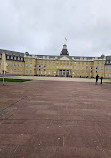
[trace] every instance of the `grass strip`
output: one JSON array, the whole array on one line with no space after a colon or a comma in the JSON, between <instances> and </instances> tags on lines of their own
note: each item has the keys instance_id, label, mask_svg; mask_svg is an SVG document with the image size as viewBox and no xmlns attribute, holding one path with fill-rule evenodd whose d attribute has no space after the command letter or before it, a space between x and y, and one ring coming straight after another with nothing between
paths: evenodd
<instances>
[{"instance_id":1,"label":"grass strip","mask_svg":"<svg viewBox=\"0 0 111 158\"><path fill-rule=\"evenodd\" d=\"M9 78L5 78L4 81L6 82L22 82L33 81L30 79L17 79ZM0 82L2 82L3 80L3 78L0 78Z\"/></svg>"}]
</instances>

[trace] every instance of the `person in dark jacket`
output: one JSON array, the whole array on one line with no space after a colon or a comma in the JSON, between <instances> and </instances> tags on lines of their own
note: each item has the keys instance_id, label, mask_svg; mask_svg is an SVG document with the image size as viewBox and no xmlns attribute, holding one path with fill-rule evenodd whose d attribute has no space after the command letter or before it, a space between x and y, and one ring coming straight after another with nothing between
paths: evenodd
<instances>
[{"instance_id":1,"label":"person in dark jacket","mask_svg":"<svg viewBox=\"0 0 111 158\"><path fill-rule=\"evenodd\" d=\"M103 77L101 77L101 85L102 83Z\"/></svg>"},{"instance_id":2,"label":"person in dark jacket","mask_svg":"<svg viewBox=\"0 0 111 158\"><path fill-rule=\"evenodd\" d=\"M96 78L96 85L98 83L98 79L99 77L97 73Z\"/></svg>"}]
</instances>

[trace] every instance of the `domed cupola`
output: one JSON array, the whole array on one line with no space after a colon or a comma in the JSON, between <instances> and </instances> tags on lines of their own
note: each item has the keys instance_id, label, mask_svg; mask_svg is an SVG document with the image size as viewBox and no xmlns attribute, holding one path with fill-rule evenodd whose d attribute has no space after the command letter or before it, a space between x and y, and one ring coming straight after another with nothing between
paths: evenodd
<instances>
[{"instance_id":1,"label":"domed cupola","mask_svg":"<svg viewBox=\"0 0 111 158\"><path fill-rule=\"evenodd\" d=\"M67 45L65 44L64 43L63 48L60 54L62 56L69 56L68 50L67 49Z\"/></svg>"}]
</instances>

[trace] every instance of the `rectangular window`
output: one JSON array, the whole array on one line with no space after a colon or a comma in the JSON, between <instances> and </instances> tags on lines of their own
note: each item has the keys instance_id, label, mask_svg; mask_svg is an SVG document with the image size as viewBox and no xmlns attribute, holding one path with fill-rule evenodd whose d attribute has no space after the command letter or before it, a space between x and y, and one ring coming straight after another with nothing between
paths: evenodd
<instances>
[{"instance_id":1,"label":"rectangular window","mask_svg":"<svg viewBox=\"0 0 111 158\"><path fill-rule=\"evenodd\" d=\"M30 68L32 68L32 63L30 63Z\"/></svg>"},{"instance_id":2,"label":"rectangular window","mask_svg":"<svg viewBox=\"0 0 111 158\"><path fill-rule=\"evenodd\" d=\"M31 75L32 74L32 70L30 70Z\"/></svg>"},{"instance_id":3,"label":"rectangular window","mask_svg":"<svg viewBox=\"0 0 111 158\"><path fill-rule=\"evenodd\" d=\"M99 61L97 61L97 64L99 64Z\"/></svg>"},{"instance_id":4,"label":"rectangular window","mask_svg":"<svg viewBox=\"0 0 111 158\"><path fill-rule=\"evenodd\" d=\"M30 62L32 62L32 59L30 59Z\"/></svg>"},{"instance_id":5,"label":"rectangular window","mask_svg":"<svg viewBox=\"0 0 111 158\"><path fill-rule=\"evenodd\" d=\"M50 76L50 72L49 70L49 74Z\"/></svg>"},{"instance_id":6,"label":"rectangular window","mask_svg":"<svg viewBox=\"0 0 111 158\"><path fill-rule=\"evenodd\" d=\"M7 59L9 59L9 56L7 56Z\"/></svg>"},{"instance_id":7,"label":"rectangular window","mask_svg":"<svg viewBox=\"0 0 111 158\"><path fill-rule=\"evenodd\" d=\"M82 66L82 70L84 70L84 66Z\"/></svg>"},{"instance_id":8,"label":"rectangular window","mask_svg":"<svg viewBox=\"0 0 111 158\"><path fill-rule=\"evenodd\" d=\"M74 66L74 70L76 70L76 66Z\"/></svg>"},{"instance_id":9,"label":"rectangular window","mask_svg":"<svg viewBox=\"0 0 111 158\"><path fill-rule=\"evenodd\" d=\"M11 62L11 66L13 66L13 62Z\"/></svg>"},{"instance_id":10,"label":"rectangular window","mask_svg":"<svg viewBox=\"0 0 111 158\"><path fill-rule=\"evenodd\" d=\"M43 68L43 64L41 64L41 68Z\"/></svg>"},{"instance_id":11,"label":"rectangular window","mask_svg":"<svg viewBox=\"0 0 111 158\"><path fill-rule=\"evenodd\" d=\"M16 67L16 62L14 62L14 66Z\"/></svg>"},{"instance_id":12,"label":"rectangular window","mask_svg":"<svg viewBox=\"0 0 111 158\"><path fill-rule=\"evenodd\" d=\"M72 65L72 61L71 60L70 65Z\"/></svg>"},{"instance_id":13,"label":"rectangular window","mask_svg":"<svg viewBox=\"0 0 111 158\"><path fill-rule=\"evenodd\" d=\"M7 66L9 66L9 62L7 62Z\"/></svg>"},{"instance_id":14,"label":"rectangular window","mask_svg":"<svg viewBox=\"0 0 111 158\"><path fill-rule=\"evenodd\" d=\"M101 70L103 70L103 66L101 66Z\"/></svg>"},{"instance_id":15,"label":"rectangular window","mask_svg":"<svg viewBox=\"0 0 111 158\"><path fill-rule=\"evenodd\" d=\"M28 64L26 62L26 68L28 68Z\"/></svg>"},{"instance_id":16,"label":"rectangular window","mask_svg":"<svg viewBox=\"0 0 111 158\"><path fill-rule=\"evenodd\" d=\"M80 70L80 66L78 66L78 70Z\"/></svg>"},{"instance_id":17,"label":"rectangular window","mask_svg":"<svg viewBox=\"0 0 111 158\"><path fill-rule=\"evenodd\" d=\"M108 71L108 66L106 66L106 71Z\"/></svg>"}]
</instances>

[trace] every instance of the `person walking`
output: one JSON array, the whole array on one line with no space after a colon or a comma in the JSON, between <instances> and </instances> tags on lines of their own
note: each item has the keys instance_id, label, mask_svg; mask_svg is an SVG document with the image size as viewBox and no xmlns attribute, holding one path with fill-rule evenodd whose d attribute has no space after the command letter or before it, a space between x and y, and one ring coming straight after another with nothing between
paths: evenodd
<instances>
[{"instance_id":1,"label":"person walking","mask_svg":"<svg viewBox=\"0 0 111 158\"><path fill-rule=\"evenodd\" d=\"M103 77L101 77L101 85L102 83Z\"/></svg>"},{"instance_id":2,"label":"person walking","mask_svg":"<svg viewBox=\"0 0 111 158\"><path fill-rule=\"evenodd\" d=\"M98 79L99 77L97 73L96 78L96 85L98 83Z\"/></svg>"}]
</instances>

